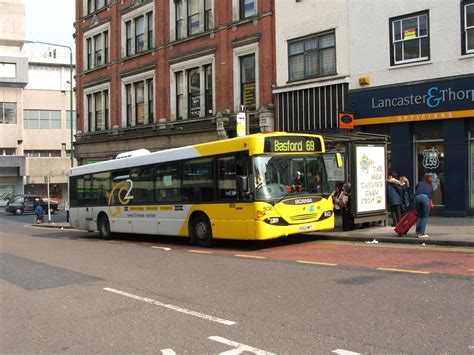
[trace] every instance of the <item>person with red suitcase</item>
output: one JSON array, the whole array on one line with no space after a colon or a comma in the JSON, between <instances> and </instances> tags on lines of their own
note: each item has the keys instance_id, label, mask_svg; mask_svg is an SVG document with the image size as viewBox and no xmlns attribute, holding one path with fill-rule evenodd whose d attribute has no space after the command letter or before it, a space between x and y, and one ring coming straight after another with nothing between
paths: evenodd
<instances>
[{"instance_id":1,"label":"person with red suitcase","mask_svg":"<svg viewBox=\"0 0 474 355\"><path fill-rule=\"evenodd\" d=\"M417 211L418 210L414 209L403 216L398 223L395 228L395 232L401 237L405 235L406 235L413 225L417 222L418 218Z\"/></svg>"},{"instance_id":2,"label":"person with red suitcase","mask_svg":"<svg viewBox=\"0 0 474 355\"><path fill-rule=\"evenodd\" d=\"M431 207L432 196L433 192L432 181L432 176L425 174L422 179L417 185L415 189L414 204L418 215L418 219L416 229L416 233L417 237L422 238L427 238L428 236L425 232L426 228Z\"/></svg>"}]
</instances>

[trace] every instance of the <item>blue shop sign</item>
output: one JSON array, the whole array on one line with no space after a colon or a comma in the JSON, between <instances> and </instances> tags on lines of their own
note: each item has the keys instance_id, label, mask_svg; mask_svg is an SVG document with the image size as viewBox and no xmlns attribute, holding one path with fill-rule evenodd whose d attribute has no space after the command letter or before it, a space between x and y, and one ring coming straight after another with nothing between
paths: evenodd
<instances>
[{"instance_id":1,"label":"blue shop sign","mask_svg":"<svg viewBox=\"0 0 474 355\"><path fill-rule=\"evenodd\" d=\"M474 76L458 78L451 78L446 80L417 83L407 83L399 85L375 89L359 90L349 92L350 109L354 111L356 119L354 124L372 124L392 122L470 117L474 117Z\"/></svg>"}]
</instances>

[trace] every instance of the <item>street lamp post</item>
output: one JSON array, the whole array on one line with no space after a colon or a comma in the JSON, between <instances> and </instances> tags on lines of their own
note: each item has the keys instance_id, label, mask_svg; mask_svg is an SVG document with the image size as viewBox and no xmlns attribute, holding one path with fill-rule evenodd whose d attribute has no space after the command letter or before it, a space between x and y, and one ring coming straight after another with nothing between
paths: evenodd
<instances>
[{"instance_id":1,"label":"street lamp post","mask_svg":"<svg viewBox=\"0 0 474 355\"><path fill-rule=\"evenodd\" d=\"M70 163L72 168L74 165L74 160L73 137L73 81L72 83L73 76L73 54L72 49L70 46L40 41L25 41L25 43L50 45L57 47L67 48L70 53L70 64L69 68L70 74L70 81L69 79L70 87L70 142Z\"/></svg>"}]
</instances>

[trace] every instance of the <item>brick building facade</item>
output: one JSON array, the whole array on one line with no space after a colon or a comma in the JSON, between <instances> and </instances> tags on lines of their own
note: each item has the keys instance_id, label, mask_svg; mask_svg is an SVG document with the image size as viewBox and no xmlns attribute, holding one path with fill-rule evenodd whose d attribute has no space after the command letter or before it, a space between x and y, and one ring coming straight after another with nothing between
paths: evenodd
<instances>
[{"instance_id":1,"label":"brick building facade","mask_svg":"<svg viewBox=\"0 0 474 355\"><path fill-rule=\"evenodd\" d=\"M243 104L249 114L251 132L273 130L272 87L275 83L274 4L273 0L171 0L167 1L131 0L76 0L76 28L78 133L76 137L75 154L80 164L113 158L120 152L143 148L157 150L235 136L235 116Z\"/></svg>"}]
</instances>

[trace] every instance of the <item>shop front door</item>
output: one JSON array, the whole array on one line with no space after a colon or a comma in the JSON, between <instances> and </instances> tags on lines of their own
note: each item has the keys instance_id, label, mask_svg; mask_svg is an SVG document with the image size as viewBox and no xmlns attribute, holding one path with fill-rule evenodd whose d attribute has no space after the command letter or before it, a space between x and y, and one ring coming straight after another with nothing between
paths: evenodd
<instances>
[{"instance_id":1,"label":"shop front door","mask_svg":"<svg viewBox=\"0 0 474 355\"><path fill-rule=\"evenodd\" d=\"M422 177L426 174L431 176L433 180L433 202L435 206L444 206L444 201L443 196L445 180L444 177L444 146L443 142L425 142L416 142L417 162L417 173L418 181L421 181Z\"/></svg>"}]
</instances>

